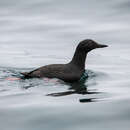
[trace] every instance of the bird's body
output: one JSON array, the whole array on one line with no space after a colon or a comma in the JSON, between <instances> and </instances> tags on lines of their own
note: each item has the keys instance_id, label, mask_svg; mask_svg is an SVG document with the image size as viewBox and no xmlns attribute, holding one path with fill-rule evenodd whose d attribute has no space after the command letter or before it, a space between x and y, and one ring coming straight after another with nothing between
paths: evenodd
<instances>
[{"instance_id":1,"label":"bird's body","mask_svg":"<svg viewBox=\"0 0 130 130\"><path fill-rule=\"evenodd\" d=\"M68 64L53 64L44 66L32 71L28 73L24 72L26 73L22 73L24 74L26 78L40 78L44 77L53 78L57 78L63 80L67 82L73 82L80 79L81 75L83 74L85 70L80 70L77 66L73 65L72 66L69 62Z\"/></svg>"},{"instance_id":2,"label":"bird's body","mask_svg":"<svg viewBox=\"0 0 130 130\"><path fill-rule=\"evenodd\" d=\"M93 49L97 48L108 47L105 45L98 44L92 40L85 40L80 43L79 44L76 49L75 53L71 61L67 64L53 64L44 66L30 72L26 72L22 73L24 76L24 78L40 78L44 77L53 78L57 78L62 80L66 82L74 82L80 80L80 79L82 75L85 71L85 62L87 53Z\"/></svg>"}]
</instances>

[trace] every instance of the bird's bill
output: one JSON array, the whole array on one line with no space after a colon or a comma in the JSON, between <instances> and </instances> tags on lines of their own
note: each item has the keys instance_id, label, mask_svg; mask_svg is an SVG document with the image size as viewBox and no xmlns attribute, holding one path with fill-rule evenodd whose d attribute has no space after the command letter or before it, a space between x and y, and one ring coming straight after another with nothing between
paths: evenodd
<instances>
[{"instance_id":1,"label":"bird's bill","mask_svg":"<svg viewBox=\"0 0 130 130\"><path fill-rule=\"evenodd\" d=\"M108 47L108 45L100 44L98 44L98 48L101 48Z\"/></svg>"}]
</instances>

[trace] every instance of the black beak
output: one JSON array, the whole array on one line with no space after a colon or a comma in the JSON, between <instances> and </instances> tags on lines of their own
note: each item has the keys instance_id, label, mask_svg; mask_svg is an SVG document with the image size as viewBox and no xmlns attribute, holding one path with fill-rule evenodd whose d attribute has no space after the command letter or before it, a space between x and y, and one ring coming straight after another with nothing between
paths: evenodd
<instances>
[{"instance_id":1,"label":"black beak","mask_svg":"<svg viewBox=\"0 0 130 130\"><path fill-rule=\"evenodd\" d=\"M108 47L108 45L100 44L99 43L97 48L101 48Z\"/></svg>"}]
</instances>

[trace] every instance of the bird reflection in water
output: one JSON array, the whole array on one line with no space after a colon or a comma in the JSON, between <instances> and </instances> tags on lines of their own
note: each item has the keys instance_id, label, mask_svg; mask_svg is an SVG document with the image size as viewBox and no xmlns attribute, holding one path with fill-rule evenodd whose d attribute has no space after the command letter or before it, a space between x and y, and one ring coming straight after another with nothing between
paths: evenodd
<instances>
[{"instance_id":1,"label":"bird reflection in water","mask_svg":"<svg viewBox=\"0 0 130 130\"><path fill-rule=\"evenodd\" d=\"M84 73L80 80L77 82L71 83L64 83L66 84L69 86L68 90L63 92L59 92L47 94L46 96L50 96L57 97L70 95L75 94L85 95L89 94L87 95L94 94L98 94L102 92L95 92L95 90L88 91L88 87L87 82L89 79L89 78L93 78L92 74L90 77L89 77L87 73ZM24 86L22 88L26 89L36 86L38 86L39 82L36 82L36 79L34 84L34 82L31 83L30 81L28 85L27 83L29 82L26 83L25 80L20 80L20 81L25 83L26 85L22 85ZM79 99L79 102L83 103L94 102L100 101L96 98L86 98L82 99ZM51 82L54 83L54 82L57 83L63 83L65 82L60 81L58 82L54 80L54 81L50 79L46 78L44 78L44 82L51 83Z\"/></svg>"},{"instance_id":2,"label":"bird reflection in water","mask_svg":"<svg viewBox=\"0 0 130 130\"><path fill-rule=\"evenodd\" d=\"M85 84L86 80L85 78L84 80L78 81L80 82L68 83L69 87L70 86L68 90L68 91L53 93L48 94L45 96L51 96L55 97L64 96L75 94L87 95L88 94L98 94L101 92L88 91L88 86ZM92 102L96 102L99 100L95 100L98 98L85 98L83 99L79 99L79 102L84 103Z\"/></svg>"}]
</instances>

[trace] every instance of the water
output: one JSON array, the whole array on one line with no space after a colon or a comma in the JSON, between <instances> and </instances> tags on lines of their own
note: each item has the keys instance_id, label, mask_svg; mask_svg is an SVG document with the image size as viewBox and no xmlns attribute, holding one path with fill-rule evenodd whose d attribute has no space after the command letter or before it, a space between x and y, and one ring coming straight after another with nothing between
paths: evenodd
<instances>
[{"instance_id":1,"label":"water","mask_svg":"<svg viewBox=\"0 0 130 130\"><path fill-rule=\"evenodd\" d=\"M96 0L79 1L73 0L30 0L26 1L20 0L0 0L0 79L0 130L39 130L44 129L48 130L52 129L61 130L87 130L85 129L94 130L123 130L129 130L130 124L130 68L130 46L129 41L130 29L129 25L130 21L130 8L129 10L130 0L111 0L107 1L101 0L97 2ZM93 50L88 56L86 66L89 77L84 84L67 84L55 79L50 80L46 79L14 80L16 81L6 80L10 77L16 77L20 75L20 72L32 70L40 66L53 63L66 63L70 61L78 42L87 38L92 38L100 43L109 45L109 48Z\"/></svg>"}]
</instances>

